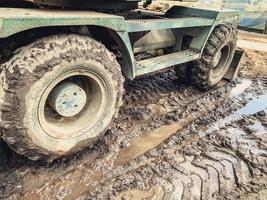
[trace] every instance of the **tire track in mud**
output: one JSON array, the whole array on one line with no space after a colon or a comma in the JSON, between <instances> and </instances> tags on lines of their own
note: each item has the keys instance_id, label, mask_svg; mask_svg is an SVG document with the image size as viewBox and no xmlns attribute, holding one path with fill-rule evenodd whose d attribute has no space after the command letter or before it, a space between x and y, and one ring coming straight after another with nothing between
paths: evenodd
<instances>
[{"instance_id":1,"label":"tire track in mud","mask_svg":"<svg viewBox=\"0 0 267 200\"><path fill-rule=\"evenodd\" d=\"M249 126L258 122L254 117L248 116L231 122L232 125L227 124L219 129L212 132L207 136L203 133L197 133L206 137L201 137L190 145L177 142L178 138L182 137L181 134L173 136L168 142L159 149L155 150L152 154L154 157L153 162L134 170L109 182L114 183L114 187L109 186L95 194L90 194L87 199L110 198L115 198L114 196L127 188L133 188L142 190L149 190L151 185L156 185L161 186L169 182L169 186L164 188L165 192L164 199L233 199L240 198L241 194L254 192L267 187L267 176L266 172L267 166L267 141L262 138L267 132L267 128L265 124L267 119L267 110L264 112L260 112L255 115L261 115L261 122L265 127L264 132L260 135L255 135ZM192 124L188 129L182 132L194 131L196 124ZM171 151L169 150L175 148L175 143L178 144L180 150L175 150ZM207 116L203 121L208 120L213 118L211 113L211 116ZM172 187L171 191L167 193L168 187ZM110 193L103 195L108 190ZM204 128L198 125L198 129ZM160 199L155 196L154 199ZM145 157L152 157L148 155Z\"/></svg>"},{"instance_id":2,"label":"tire track in mud","mask_svg":"<svg viewBox=\"0 0 267 200\"><path fill-rule=\"evenodd\" d=\"M187 89L179 89L176 82L174 73L172 70L164 74L154 75L134 83L135 86L131 86L131 82L127 87L133 88L126 95L125 100L125 104L122 109L116 125L106 135L103 140L90 149L88 153L85 152L66 160L58 161L53 164L44 166L39 163L35 163L23 160L21 166L9 169L0 174L2 182L0 186L2 189L0 196L7 198L12 198L25 195L35 196L40 194L45 199L56 196L61 193L57 189L62 188L63 182L70 182L72 178L78 177L74 182L66 185L73 192L75 187L81 186L81 192L76 190L75 194L69 194L73 197L77 197L81 194L85 194L94 188L92 185L101 185L102 182L96 173L92 172L100 171L105 176L110 177L112 173L114 163L119 153L123 147L129 146L131 139L143 133L154 129L164 124L169 124L178 120L181 114L189 116L193 119L197 116L198 111L202 109L201 115L207 113L207 107L202 108L200 103L196 103L201 96L206 103L205 94L209 96L210 101L215 103L219 100L213 96L220 96L224 99L222 94L229 91L222 87L221 95L217 94L220 89L216 89L205 93L203 93L191 87L181 86ZM125 172L116 166L117 169L118 175ZM143 109L148 109L147 116L144 117ZM154 110L153 104L162 109ZM196 116L189 115L194 111ZM130 107L134 107L129 112ZM194 98L191 97L194 93ZM145 122L148 125L144 126ZM49 194L46 192L50 190Z\"/></svg>"},{"instance_id":3,"label":"tire track in mud","mask_svg":"<svg viewBox=\"0 0 267 200\"><path fill-rule=\"evenodd\" d=\"M221 133L217 137L210 141L199 141L199 143L210 144L211 146L207 149L199 150L199 156L185 156L185 163L175 163L175 168L183 171L184 174L195 174L199 176L202 184L196 188L202 188L202 193L199 193L198 199L212 199L217 195L227 197L230 191L232 199L235 191L243 187L249 191L252 189L251 184L260 185L258 181L261 180L266 180L266 175L264 169L267 165L259 163L257 157L262 156L266 158L267 154L267 151L260 148L260 139L256 137L252 137L237 128L233 128L225 131L220 130ZM212 188L212 192L207 191ZM238 192L235 197L238 198ZM266 187L266 183L261 183L265 185Z\"/></svg>"},{"instance_id":4,"label":"tire track in mud","mask_svg":"<svg viewBox=\"0 0 267 200\"><path fill-rule=\"evenodd\" d=\"M232 122L233 125L225 124L221 126L219 130L206 134L207 126L243 107L250 99L249 94L257 96L267 90L263 79L252 79L252 84L245 90L233 97L231 95L231 90L237 83L223 84L219 87L207 92L203 92L186 85L179 85L173 71L169 70L164 73L141 78L133 82L126 83L126 93L124 99L124 105L116 122L110 130L106 133L105 137L93 146L74 156L48 164L30 162L14 155L14 167L9 166L4 168L0 174L0 198L9 199L65 199L97 199L114 198L121 192L126 191L130 188L137 190L148 191L151 198L161 196L167 199L187 199L194 198L199 199L235 197L243 192L254 191L265 187L265 183L258 184L265 176L258 167L264 168L265 162L260 162L265 156L266 147L259 146L258 140L262 146L266 144L262 139L262 135L255 135L256 139L248 137L252 131L247 131L247 125L241 126L243 118ZM178 124L178 132L156 148L146 149L140 154L129 154L134 157L126 159L121 153L123 149L130 149L134 140L156 130L155 134L159 133L160 126ZM236 138L232 131L228 130L229 126L241 131L240 138ZM252 147L259 147L262 151L250 151ZM263 125L265 119L259 120ZM257 143L248 142L246 147L247 140ZM121 160L118 165L118 157Z\"/></svg>"},{"instance_id":5,"label":"tire track in mud","mask_svg":"<svg viewBox=\"0 0 267 200\"><path fill-rule=\"evenodd\" d=\"M147 183L152 182L157 185L163 185L163 183L169 181L171 186L173 189L169 193L165 194L165 199L228 199L240 198L240 193L244 192L249 193L254 192L261 188L266 188L266 172L261 170L266 169L266 164L259 165L259 161L255 162L258 157L266 159L266 150L260 149L259 146L259 138L247 138L248 134L244 134L241 138L234 136L232 139L238 138L238 142L242 142L242 146L238 148L225 148L221 143L218 148L218 137L215 144L210 141L206 141L204 142L213 145L209 149L204 151L200 149L201 152L193 154L192 150L187 148L184 152L170 156L171 155L165 155L165 162L157 159L148 167L143 166L135 172L119 177L112 181L117 182L121 179L121 183L114 184L116 187L109 190L111 193L107 196L109 197L126 188L139 188L144 191L144 176L148 179ZM153 169L153 176L158 175L157 179L164 179L158 181L153 178L148 176L147 171L149 171ZM255 153L248 158L242 156L249 155L247 151L255 151L255 147L259 152ZM125 180L133 180L127 184ZM95 198L93 196L89 196L88 199ZM204 141L201 141L197 143L200 145ZM223 144L226 140L221 140ZM164 155L157 155L161 157L164 157ZM94 196L97 200L99 196ZM108 191L107 188L103 191Z\"/></svg>"}]
</instances>

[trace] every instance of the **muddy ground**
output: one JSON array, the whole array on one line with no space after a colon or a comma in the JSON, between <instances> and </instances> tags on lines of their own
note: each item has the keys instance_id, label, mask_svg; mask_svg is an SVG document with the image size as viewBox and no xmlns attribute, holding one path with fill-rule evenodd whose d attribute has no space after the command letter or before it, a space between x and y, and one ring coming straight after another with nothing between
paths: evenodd
<instances>
[{"instance_id":1,"label":"muddy ground","mask_svg":"<svg viewBox=\"0 0 267 200\"><path fill-rule=\"evenodd\" d=\"M126 83L126 92L120 114L113 126L105 135L105 137L93 146L74 156L50 163L32 162L17 155L11 151L3 144L0 149L0 199L116 199L223 199L267 199L267 53L246 50L246 54L242 60L239 78L233 82L222 82L218 87L206 92L200 91L189 85L181 84L171 69L160 74L141 78L133 82Z\"/></svg>"}]
</instances>

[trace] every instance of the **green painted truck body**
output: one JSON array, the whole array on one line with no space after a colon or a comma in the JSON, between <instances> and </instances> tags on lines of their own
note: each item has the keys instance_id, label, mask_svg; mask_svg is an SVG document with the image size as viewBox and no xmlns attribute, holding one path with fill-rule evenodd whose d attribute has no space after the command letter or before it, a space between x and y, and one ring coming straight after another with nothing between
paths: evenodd
<instances>
[{"instance_id":1,"label":"green painted truck body","mask_svg":"<svg viewBox=\"0 0 267 200\"><path fill-rule=\"evenodd\" d=\"M223 78L230 80L236 77L239 65L235 58L237 34L238 13L232 10L206 9L175 6L163 13L137 9L137 0L126 0L126 2L135 2L136 7L125 9L93 11L85 10L66 10L61 7L50 9L44 9L38 5L33 8L0 8L0 120L1 138L13 149L18 153L35 161L40 160L51 161L58 158L75 153L93 144L104 135L116 117L123 102L125 78L132 80L138 77L172 67L180 84L183 80L190 81L200 89L206 89L216 86ZM72 3L72 0L34 0L34 2L65 2ZM243 54L239 54L237 58L241 58ZM103 2L101 8L106 7ZM123 2L124 0L112 1Z\"/></svg>"},{"instance_id":2,"label":"green painted truck body","mask_svg":"<svg viewBox=\"0 0 267 200\"><path fill-rule=\"evenodd\" d=\"M74 11L58 10L36 9L12 8L0 8L0 38L3 39L22 32L44 27L53 27L72 26L76 27L89 26L100 27L105 28L114 33L121 46L124 50L126 61L123 67L123 72L127 78L132 79L138 76L152 72L175 65L199 59L209 36L215 27L219 24L230 24L236 27L238 20L238 12L231 10L223 10L217 9L209 10L174 6L160 17L153 19L127 19L123 16L116 14L111 14L89 11ZM134 48L129 35L130 33L151 31L155 30L171 30L174 32L177 46L181 45L181 36L188 32L196 32L190 44L190 48L185 51L178 47L176 52L150 59L136 61L134 57ZM154 14L147 13L148 16ZM173 59L175 55L176 59Z\"/></svg>"}]
</instances>

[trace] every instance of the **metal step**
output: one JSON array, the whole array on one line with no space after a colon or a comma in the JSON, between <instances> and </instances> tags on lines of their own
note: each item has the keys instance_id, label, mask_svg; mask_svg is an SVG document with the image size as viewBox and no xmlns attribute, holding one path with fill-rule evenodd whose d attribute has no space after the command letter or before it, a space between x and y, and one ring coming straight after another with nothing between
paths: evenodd
<instances>
[{"instance_id":1,"label":"metal step","mask_svg":"<svg viewBox=\"0 0 267 200\"><path fill-rule=\"evenodd\" d=\"M206 18L198 17L181 17L179 18L175 18L155 19L146 19L130 20L126 20L127 27L127 31L130 32L150 31L153 30L166 29L185 28L192 27L196 27L211 26L215 20Z\"/></svg>"},{"instance_id":2,"label":"metal step","mask_svg":"<svg viewBox=\"0 0 267 200\"><path fill-rule=\"evenodd\" d=\"M152 58L139 61L136 62L136 76L138 76L156 71L169 67L180 64L199 59L200 55L200 53L191 50L187 50L185 51L179 52L165 55Z\"/></svg>"}]
</instances>

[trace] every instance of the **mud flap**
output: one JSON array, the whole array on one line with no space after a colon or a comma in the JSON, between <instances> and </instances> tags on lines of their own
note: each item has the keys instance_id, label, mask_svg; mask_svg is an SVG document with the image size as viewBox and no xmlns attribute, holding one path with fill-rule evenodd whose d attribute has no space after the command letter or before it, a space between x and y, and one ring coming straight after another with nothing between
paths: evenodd
<instances>
[{"instance_id":1,"label":"mud flap","mask_svg":"<svg viewBox=\"0 0 267 200\"><path fill-rule=\"evenodd\" d=\"M242 49L237 49L235 53L234 57L229 68L224 77L224 78L228 80L232 80L236 78L237 78L237 77L239 70L240 66L240 62L243 56L244 52L244 50Z\"/></svg>"},{"instance_id":2,"label":"mud flap","mask_svg":"<svg viewBox=\"0 0 267 200\"><path fill-rule=\"evenodd\" d=\"M9 155L7 155L9 151L8 152L8 148L6 144L0 139L0 170L6 165L7 161L7 156Z\"/></svg>"}]
</instances>

